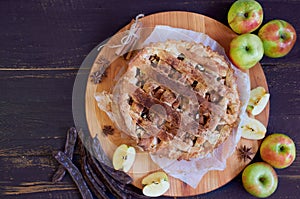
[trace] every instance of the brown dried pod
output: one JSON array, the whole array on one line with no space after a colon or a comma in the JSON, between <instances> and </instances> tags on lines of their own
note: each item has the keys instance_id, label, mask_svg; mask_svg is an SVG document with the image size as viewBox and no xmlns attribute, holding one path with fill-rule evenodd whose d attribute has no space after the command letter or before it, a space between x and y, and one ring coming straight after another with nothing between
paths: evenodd
<instances>
[{"instance_id":1,"label":"brown dried pod","mask_svg":"<svg viewBox=\"0 0 300 199\"><path fill-rule=\"evenodd\" d=\"M93 199L92 193L90 191L83 177L78 169L66 155L64 152L60 151L58 151L58 152L54 154L55 159L67 170L75 183L76 184L83 199Z\"/></svg>"},{"instance_id":2,"label":"brown dried pod","mask_svg":"<svg viewBox=\"0 0 300 199\"><path fill-rule=\"evenodd\" d=\"M65 145L65 149L64 152L67 156L69 158L72 160L74 151L74 149L76 142L78 133L77 132L75 127L72 127L68 129L67 133L67 137ZM66 169L61 165L59 165L59 167L55 173L52 178L52 182L58 182L62 180L65 175L66 171Z\"/></svg>"}]
</instances>

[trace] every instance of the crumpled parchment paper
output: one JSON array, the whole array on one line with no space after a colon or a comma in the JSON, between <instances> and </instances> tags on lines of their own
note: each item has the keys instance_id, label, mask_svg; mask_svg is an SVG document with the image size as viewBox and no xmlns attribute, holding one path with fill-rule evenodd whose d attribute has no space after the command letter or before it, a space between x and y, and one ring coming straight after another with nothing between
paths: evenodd
<instances>
[{"instance_id":1,"label":"crumpled parchment paper","mask_svg":"<svg viewBox=\"0 0 300 199\"><path fill-rule=\"evenodd\" d=\"M152 160L169 175L179 179L194 188L196 188L204 175L211 170L225 170L227 158L231 156L235 149L241 137L241 133L238 126L227 139L227 140L211 153L205 156L205 157L193 159L189 161L181 160L181 161L166 159L168 158L161 158L157 155L151 155ZM225 57L229 61L222 46L205 34L189 30L158 25L144 42L142 46L145 46L153 42L164 42L169 39L174 40L178 40L193 41L197 43L202 43L207 46L209 46L212 50L216 51ZM250 89L250 80L247 74L242 72L234 66L231 67L235 70L235 75L237 79L238 88L242 104L240 117L240 121L242 121L246 112L246 107L249 99ZM106 109L104 102L108 103L109 99L108 95L103 94L101 95L96 93L95 98L97 101L100 109ZM110 118L116 120L117 114L113 115L109 114Z\"/></svg>"},{"instance_id":2,"label":"crumpled parchment paper","mask_svg":"<svg viewBox=\"0 0 300 199\"><path fill-rule=\"evenodd\" d=\"M235 149L241 137L241 132L237 126L227 140L210 154L202 158L198 158L187 161L184 160L176 161L165 158L161 158L157 155L151 155L152 160L157 164L169 175L179 179L194 188L196 188L204 175L211 170L224 170L226 167L226 159L231 156ZM212 50L216 51L225 57L229 61L222 46L205 34L189 30L158 25L154 29L150 36L145 40L144 45L147 45L152 42L163 42L169 39L191 41L202 43L207 46L210 46ZM242 103L240 118L242 121L246 112L246 107L249 99L250 87L250 81L249 77L246 73L242 72L233 65L231 66L235 71L235 75L237 78L238 89Z\"/></svg>"}]
</instances>

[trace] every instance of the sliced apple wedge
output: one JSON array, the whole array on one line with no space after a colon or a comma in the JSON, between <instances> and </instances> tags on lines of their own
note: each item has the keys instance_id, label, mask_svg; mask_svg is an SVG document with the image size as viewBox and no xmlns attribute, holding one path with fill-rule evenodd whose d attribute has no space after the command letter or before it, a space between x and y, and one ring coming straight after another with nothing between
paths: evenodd
<instances>
[{"instance_id":1,"label":"sliced apple wedge","mask_svg":"<svg viewBox=\"0 0 300 199\"><path fill-rule=\"evenodd\" d=\"M168 190L170 186L169 182L165 181L162 181L162 182L155 184L157 183L153 183L149 185L146 185L143 189L143 194L150 197L157 197L162 195Z\"/></svg>"},{"instance_id":2,"label":"sliced apple wedge","mask_svg":"<svg viewBox=\"0 0 300 199\"><path fill-rule=\"evenodd\" d=\"M134 162L136 154L134 147L128 146L126 144L122 144L116 149L113 155L113 165L116 170L123 170L124 172L128 172L132 166Z\"/></svg>"},{"instance_id":3,"label":"sliced apple wedge","mask_svg":"<svg viewBox=\"0 0 300 199\"><path fill-rule=\"evenodd\" d=\"M256 104L252 110L252 115L254 115L254 116L259 114L263 111L267 104L269 100L270 96L270 95L271 94L268 93L264 94Z\"/></svg>"},{"instance_id":4,"label":"sliced apple wedge","mask_svg":"<svg viewBox=\"0 0 300 199\"><path fill-rule=\"evenodd\" d=\"M270 94L266 92L266 90L262 87L258 87L256 88L251 90L250 94L250 98L248 103L247 110L250 113L255 116L256 115L260 114L263 111L267 104L269 100L270 96Z\"/></svg>"},{"instance_id":5,"label":"sliced apple wedge","mask_svg":"<svg viewBox=\"0 0 300 199\"><path fill-rule=\"evenodd\" d=\"M144 187L143 190L143 194L150 197L157 197L162 195L169 189L170 185L167 174L163 172L155 172L143 178L142 183Z\"/></svg>"},{"instance_id":6,"label":"sliced apple wedge","mask_svg":"<svg viewBox=\"0 0 300 199\"><path fill-rule=\"evenodd\" d=\"M259 140L264 138L267 130L266 131L266 127L259 121L253 118L246 117L248 118L245 118L240 128L241 128L241 135L243 138L255 140Z\"/></svg>"}]
</instances>

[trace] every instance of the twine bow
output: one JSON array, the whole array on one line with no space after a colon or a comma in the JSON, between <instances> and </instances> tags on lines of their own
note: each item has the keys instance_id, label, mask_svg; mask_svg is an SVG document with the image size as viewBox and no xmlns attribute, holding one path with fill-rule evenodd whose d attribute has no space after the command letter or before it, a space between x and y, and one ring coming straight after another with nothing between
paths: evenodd
<instances>
[{"instance_id":1,"label":"twine bow","mask_svg":"<svg viewBox=\"0 0 300 199\"><path fill-rule=\"evenodd\" d=\"M120 44L114 45L109 45L106 47L113 48L118 48L116 51L116 55L120 55L124 53L133 46L140 37L139 32L140 32L139 30L142 25L142 23L138 20L143 17L144 17L144 14L140 14L136 16L135 21L131 26L129 30L125 31L124 34L125 34L120 41ZM107 44L103 44L97 50L99 51Z\"/></svg>"}]
</instances>

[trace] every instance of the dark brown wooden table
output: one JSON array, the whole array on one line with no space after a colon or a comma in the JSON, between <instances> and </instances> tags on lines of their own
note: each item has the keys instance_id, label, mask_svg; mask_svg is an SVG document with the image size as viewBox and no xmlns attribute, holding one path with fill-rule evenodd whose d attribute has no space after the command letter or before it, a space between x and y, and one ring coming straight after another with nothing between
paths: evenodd
<instances>
[{"instance_id":1,"label":"dark brown wooden table","mask_svg":"<svg viewBox=\"0 0 300 199\"><path fill-rule=\"evenodd\" d=\"M111 36L138 14L143 13L147 15L158 12L175 10L188 11L203 14L219 21L226 25L227 13L229 8L233 1L229 0L212 1L208 0L197 1L193 0L180 1L168 0L164 1L128 0L119 1L115 0L108 1L100 0L33 0L29 1L21 0L0 0L0 198L80 198L80 194L69 176L66 176L62 182L56 185L49 182L58 164L52 156L52 151L63 150L67 128L74 124L72 113L72 92L74 81L81 63L91 50L102 41ZM266 75L271 95L271 103L268 133L280 132L285 133L294 139L297 147L297 153L300 154L300 82L300 0L266 0L260 2L264 9L264 23L272 19L283 19L290 22L295 28L298 33L298 40L293 50L285 57L277 59L263 58L261 64ZM279 188L270 198L300 198L300 155L297 159L289 168L277 171L279 178ZM199 196L199 198L252 198L243 188L240 174L228 184L212 192ZM258 154L253 161L260 161ZM78 162L76 155L74 162Z\"/></svg>"}]
</instances>

